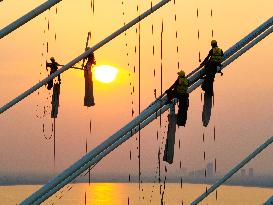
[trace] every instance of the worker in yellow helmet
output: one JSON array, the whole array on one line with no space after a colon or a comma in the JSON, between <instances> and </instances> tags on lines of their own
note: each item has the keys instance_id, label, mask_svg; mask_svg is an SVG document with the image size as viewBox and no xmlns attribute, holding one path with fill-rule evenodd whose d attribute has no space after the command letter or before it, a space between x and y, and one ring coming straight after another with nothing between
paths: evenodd
<instances>
[{"instance_id":1,"label":"worker in yellow helmet","mask_svg":"<svg viewBox=\"0 0 273 205\"><path fill-rule=\"evenodd\" d=\"M222 66L221 64L223 60L223 53L222 49L218 47L217 42L216 40L212 40L211 43L212 49L210 50L208 55L200 65L201 66L205 66L205 74L204 81L202 85L202 89L208 94L212 96L213 94L213 84L215 76L215 75L217 72L217 67L221 67ZM220 75L223 75L221 71L218 72L222 74Z\"/></svg>"},{"instance_id":2,"label":"worker in yellow helmet","mask_svg":"<svg viewBox=\"0 0 273 205\"><path fill-rule=\"evenodd\" d=\"M174 84L169 88L166 92L168 98L166 104L169 104L173 98L177 98L178 100L178 108L179 108L177 116L177 125L180 126L185 126L187 119L187 113L189 105L189 95L187 92L189 86L189 82L187 78L185 76L185 72L182 70L177 73L178 75L178 77Z\"/></svg>"}]
</instances>

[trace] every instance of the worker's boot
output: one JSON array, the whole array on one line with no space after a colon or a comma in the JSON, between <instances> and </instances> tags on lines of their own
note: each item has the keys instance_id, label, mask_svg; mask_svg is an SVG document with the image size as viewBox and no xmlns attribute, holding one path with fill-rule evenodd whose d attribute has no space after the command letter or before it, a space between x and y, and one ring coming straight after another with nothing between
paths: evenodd
<instances>
[{"instance_id":1,"label":"worker's boot","mask_svg":"<svg viewBox=\"0 0 273 205\"><path fill-rule=\"evenodd\" d=\"M208 80L209 79L205 78L204 81L201 86L202 90L206 92L206 91L208 87Z\"/></svg>"},{"instance_id":2,"label":"worker's boot","mask_svg":"<svg viewBox=\"0 0 273 205\"><path fill-rule=\"evenodd\" d=\"M177 125L180 126L184 126L186 125L187 117L187 113L189 105L189 94L186 93L182 94L179 98L179 107L177 117Z\"/></svg>"},{"instance_id":3,"label":"worker's boot","mask_svg":"<svg viewBox=\"0 0 273 205\"><path fill-rule=\"evenodd\" d=\"M53 88L53 80L52 80L50 81L49 81L47 85L47 89L50 90Z\"/></svg>"},{"instance_id":4,"label":"worker's boot","mask_svg":"<svg viewBox=\"0 0 273 205\"><path fill-rule=\"evenodd\" d=\"M184 115L180 112L178 112L178 114L176 116L177 122L175 123L179 126L185 126L186 125L186 121L185 116L182 116Z\"/></svg>"}]
</instances>

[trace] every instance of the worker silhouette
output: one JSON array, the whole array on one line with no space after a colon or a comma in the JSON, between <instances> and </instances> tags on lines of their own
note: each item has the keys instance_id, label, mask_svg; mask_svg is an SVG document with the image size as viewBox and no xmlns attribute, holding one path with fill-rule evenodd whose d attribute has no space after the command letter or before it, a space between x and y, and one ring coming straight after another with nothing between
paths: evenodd
<instances>
[{"instance_id":1,"label":"worker silhouette","mask_svg":"<svg viewBox=\"0 0 273 205\"><path fill-rule=\"evenodd\" d=\"M204 81L201 87L202 87L202 91L203 89L207 95L213 96L214 93L213 88L214 79L217 72L217 67L220 66L220 67L223 65L221 65L223 58L223 50L218 47L217 42L216 40L212 40L211 43L212 49L210 50L208 55L200 65L201 67L204 66L205 66L205 72ZM223 74L220 70L219 73Z\"/></svg>"},{"instance_id":2,"label":"worker silhouette","mask_svg":"<svg viewBox=\"0 0 273 205\"><path fill-rule=\"evenodd\" d=\"M178 111L177 118L176 122L178 126L184 126L186 125L187 117L187 113L189 105L189 95L187 92L187 90L189 86L189 82L187 78L185 76L185 72L181 70L177 73L178 75L178 77L174 84L169 88L166 92L168 98L166 104L169 104L173 102L171 101L173 98L177 98L178 100Z\"/></svg>"},{"instance_id":3,"label":"worker silhouette","mask_svg":"<svg viewBox=\"0 0 273 205\"><path fill-rule=\"evenodd\" d=\"M96 65L96 62L93 51L86 59L87 59L87 62L84 67L86 71L87 70L90 70L93 65ZM90 47L88 47L87 46L86 51L90 49Z\"/></svg>"},{"instance_id":4,"label":"worker silhouette","mask_svg":"<svg viewBox=\"0 0 273 205\"><path fill-rule=\"evenodd\" d=\"M56 62L54 57L52 57L50 58L51 62L51 63L46 62L46 67L48 68L49 66L50 70L50 75L57 71L58 70L58 66L61 66ZM47 85L47 89L50 90L52 89L53 85L53 79L49 81ZM59 74L58 76L58 81L60 85L61 83L61 79Z\"/></svg>"},{"instance_id":5,"label":"worker silhouette","mask_svg":"<svg viewBox=\"0 0 273 205\"><path fill-rule=\"evenodd\" d=\"M93 85L92 72L92 68L95 64L96 66L96 62L93 51L87 58L87 61L84 67L84 71L85 85L85 93L84 102L84 106L90 107L95 105L93 91ZM86 50L88 50L91 48L87 47Z\"/></svg>"}]
</instances>

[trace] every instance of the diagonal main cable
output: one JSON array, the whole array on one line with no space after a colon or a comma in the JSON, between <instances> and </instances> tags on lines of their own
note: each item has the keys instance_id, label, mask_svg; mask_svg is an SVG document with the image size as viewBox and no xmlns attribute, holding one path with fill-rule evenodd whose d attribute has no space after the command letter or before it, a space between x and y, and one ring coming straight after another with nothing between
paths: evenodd
<instances>
[{"instance_id":1,"label":"diagonal main cable","mask_svg":"<svg viewBox=\"0 0 273 205\"><path fill-rule=\"evenodd\" d=\"M17 29L42 13L48 9L49 9L61 1L63 0L49 0L45 2L32 10L23 16L19 18L15 21L0 30L0 39L2 39L4 37Z\"/></svg>"}]
</instances>

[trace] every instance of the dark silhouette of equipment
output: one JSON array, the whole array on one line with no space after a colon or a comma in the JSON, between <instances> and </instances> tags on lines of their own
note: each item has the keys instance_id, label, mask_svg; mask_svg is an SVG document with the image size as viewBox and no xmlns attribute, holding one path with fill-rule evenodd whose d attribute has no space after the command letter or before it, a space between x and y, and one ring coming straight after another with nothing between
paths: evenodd
<instances>
[{"instance_id":1,"label":"dark silhouette of equipment","mask_svg":"<svg viewBox=\"0 0 273 205\"><path fill-rule=\"evenodd\" d=\"M172 164L173 163L174 153L175 138L176 128L176 121L175 108L175 104L173 103L170 108L170 112L168 116L168 127L167 136L166 140L164 153L163 160L164 161L169 162L167 163Z\"/></svg>"},{"instance_id":2,"label":"dark silhouette of equipment","mask_svg":"<svg viewBox=\"0 0 273 205\"><path fill-rule=\"evenodd\" d=\"M55 83L53 87L52 102L51 101L52 107L51 114L51 118L57 118L58 114L59 103L60 89L60 85L59 83Z\"/></svg>"}]
</instances>

